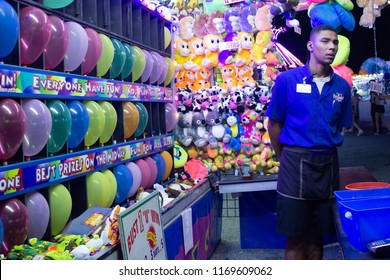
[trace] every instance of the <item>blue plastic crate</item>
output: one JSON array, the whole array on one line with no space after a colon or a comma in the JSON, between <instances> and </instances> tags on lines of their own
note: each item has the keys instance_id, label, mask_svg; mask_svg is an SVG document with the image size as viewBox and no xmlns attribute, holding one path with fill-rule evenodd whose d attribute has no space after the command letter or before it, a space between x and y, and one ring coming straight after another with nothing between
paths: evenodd
<instances>
[{"instance_id":1,"label":"blue plastic crate","mask_svg":"<svg viewBox=\"0 0 390 280\"><path fill-rule=\"evenodd\" d=\"M356 190L347 190L335 191L334 193L336 197L337 201L351 200L364 199L368 199L386 197L390 197L390 188L374 188L376 189Z\"/></svg>"},{"instance_id":2,"label":"blue plastic crate","mask_svg":"<svg viewBox=\"0 0 390 280\"><path fill-rule=\"evenodd\" d=\"M342 227L348 237L349 242L356 248L361 251L367 251L367 243L378 240L390 237L390 197L381 197L383 198L362 199L338 201L339 212L341 221Z\"/></svg>"}]
</instances>

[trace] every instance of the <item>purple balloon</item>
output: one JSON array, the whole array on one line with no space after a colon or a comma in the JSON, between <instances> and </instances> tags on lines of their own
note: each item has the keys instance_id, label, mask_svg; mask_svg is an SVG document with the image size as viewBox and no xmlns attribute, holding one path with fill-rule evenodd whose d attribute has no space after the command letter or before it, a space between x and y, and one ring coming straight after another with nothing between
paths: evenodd
<instances>
[{"instance_id":1,"label":"purple balloon","mask_svg":"<svg viewBox=\"0 0 390 280\"><path fill-rule=\"evenodd\" d=\"M41 101L37 99L27 99L23 101L22 107L25 113L26 117L26 131L23 140L23 152L25 156L30 157L35 155L39 153L43 148L47 142L51 131L52 125L52 119L50 111L46 105Z\"/></svg>"},{"instance_id":2,"label":"purple balloon","mask_svg":"<svg viewBox=\"0 0 390 280\"><path fill-rule=\"evenodd\" d=\"M69 34L68 29L63 21L59 18L55 16L49 16L50 23L51 29L51 36L49 41L44 51L45 55L44 60L45 69L52 69L59 65L59 64L63 59L68 48L69 44Z\"/></svg>"},{"instance_id":3,"label":"purple balloon","mask_svg":"<svg viewBox=\"0 0 390 280\"><path fill-rule=\"evenodd\" d=\"M1 114L0 123L0 160L7 160L13 156L17 151L22 143L23 137L26 131L26 118L25 113L20 105L15 101L11 99L7 98L0 101L0 116Z\"/></svg>"},{"instance_id":4,"label":"purple balloon","mask_svg":"<svg viewBox=\"0 0 390 280\"><path fill-rule=\"evenodd\" d=\"M150 77L150 83L153 84L157 82L163 70L163 67L162 62L160 58L161 57L158 53L154 52L149 53L152 55L153 61L153 66L152 71Z\"/></svg>"},{"instance_id":5,"label":"purple balloon","mask_svg":"<svg viewBox=\"0 0 390 280\"><path fill-rule=\"evenodd\" d=\"M15 198L10 199L5 201L0 202L0 219L3 224L4 228L4 236L1 244L0 251L1 254L7 255L14 246L14 245L18 245L23 244L27 237L29 219L29 215L26 206L19 200Z\"/></svg>"},{"instance_id":6,"label":"purple balloon","mask_svg":"<svg viewBox=\"0 0 390 280\"><path fill-rule=\"evenodd\" d=\"M157 82L158 85L163 84L165 80L168 70L168 62L161 56L160 55L161 63L163 70Z\"/></svg>"},{"instance_id":7,"label":"purple balloon","mask_svg":"<svg viewBox=\"0 0 390 280\"><path fill-rule=\"evenodd\" d=\"M133 162L128 162L126 165L127 168L131 171L133 178L133 182L127 197L131 197L135 195L140 187L142 175L141 171L138 165Z\"/></svg>"},{"instance_id":8,"label":"purple balloon","mask_svg":"<svg viewBox=\"0 0 390 280\"><path fill-rule=\"evenodd\" d=\"M172 131L174 127L177 123L178 119L178 115L176 107L171 103L166 103L165 108L165 114L166 128L167 132Z\"/></svg>"},{"instance_id":9,"label":"purple balloon","mask_svg":"<svg viewBox=\"0 0 390 280\"><path fill-rule=\"evenodd\" d=\"M49 206L46 200L42 194L36 191L29 192L25 196L25 204L27 208L29 216L28 232L27 239L33 238L37 238L39 241L43 237L48 225L50 217L50 211Z\"/></svg>"},{"instance_id":10,"label":"purple balloon","mask_svg":"<svg viewBox=\"0 0 390 280\"><path fill-rule=\"evenodd\" d=\"M97 64L100 57L102 53L102 41L98 33L94 30L90 28L85 28L88 38L88 48L84 59L82 63L82 74L89 74L94 68Z\"/></svg>"},{"instance_id":11,"label":"purple balloon","mask_svg":"<svg viewBox=\"0 0 390 280\"><path fill-rule=\"evenodd\" d=\"M19 14L20 24L20 38L21 60L22 65L27 65L31 64L37 60L47 46L49 42L51 34L51 27L50 20L47 15L43 11L35 7L29 6L21 9Z\"/></svg>"},{"instance_id":12,"label":"purple balloon","mask_svg":"<svg viewBox=\"0 0 390 280\"><path fill-rule=\"evenodd\" d=\"M65 25L67 26L69 33L69 46L65 55L64 62L64 71L73 71L77 69L83 61L86 55L88 47L88 37L87 33L83 27L79 24L75 22L66 22Z\"/></svg>"},{"instance_id":13,"label":"purple balloon","mask_svg":"<svg viewBox=\"0 0 390 280\"><path fill-rule=\"evenodd\" d=\"M142 50L145 56L146 60L146 62L144 70L141 76L141 82L146 82L149 78L151 74L153 67L154 60L153 60L152 56L148 51L144 50Z\"/></svg>"}]
</instances>

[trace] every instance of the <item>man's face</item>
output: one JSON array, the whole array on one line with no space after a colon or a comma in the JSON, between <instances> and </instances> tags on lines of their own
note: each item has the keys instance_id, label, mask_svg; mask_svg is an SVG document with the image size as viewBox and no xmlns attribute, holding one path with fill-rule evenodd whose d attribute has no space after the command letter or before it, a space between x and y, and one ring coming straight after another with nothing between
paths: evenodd
<instances>
[{"instance_id":1,"label":"man's face","mask_svg":"<svg viewBox=\"0 0 390 280\"><path fill-rule=\"evenodd\" d=\"M308 48L311 53L311 59L315 59L319 63L328 65L332 63L335 57L338 50L338 45L339 41L335 32L328 30L324 30L314 35L308 43Z\"/></svg>"}]
</instances>

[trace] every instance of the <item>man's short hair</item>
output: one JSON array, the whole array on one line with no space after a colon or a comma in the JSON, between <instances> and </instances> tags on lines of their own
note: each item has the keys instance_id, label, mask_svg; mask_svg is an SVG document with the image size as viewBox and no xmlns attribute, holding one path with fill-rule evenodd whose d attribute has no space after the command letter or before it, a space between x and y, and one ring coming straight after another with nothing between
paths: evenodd
<instances>
[{"instance_id":1,"label":"man's short hair","mask_svg":"<svg viewBox=\"0 0 390 280\"><path fill-rule=\"evenodd\" d=\"M326 24L321 24L323 25L319 25L313 28L310 33L310 41L313 37L314 36L322 31L332 31L336 33L337 35L337 31L331 26Z\"/></svg>"}]
</instances>

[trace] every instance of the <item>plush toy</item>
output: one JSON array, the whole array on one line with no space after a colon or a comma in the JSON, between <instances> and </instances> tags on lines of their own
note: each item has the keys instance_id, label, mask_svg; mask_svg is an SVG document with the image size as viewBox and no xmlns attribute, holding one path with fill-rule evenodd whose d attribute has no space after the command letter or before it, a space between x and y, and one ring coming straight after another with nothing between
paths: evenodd
<instances>
[{"instance_id":1,"label":"plush toy","mask_svg":"<svg viewBox=\"0 0 390 280\"><path fill-rule=\"evenodd\" d=\"M196 184L200 182L204 179L205 179L208 174L208 170L204 163L199 160L194 159L190 159L192 160L187 161L185 165L184 164L184 169L191 177L194 181L195 185Z\"/></svg>"},{"instance_id":2,"label":"plush toy","mask_svg":"<svg viewBox=\"0 0 390 280\"><path fill-rule=\"evenodd\" d=\"M215 11L211 13L209 17L206 25L206 29L209 34L219 35L225 32L224 25L223 26L224 14L220 11Z\"/></svg>"},{"instance_id":3,"label":"plush toy","mask_svg":"<svg viewBox=\"0 0 390 280\"><path fill-rule=\"evenodd\" d=\"M238 114L233 113L229 113L227 118L226 121L225 129L226 133L230 135L230 140L229 144L231 148L232 147L234 151L239 151L241 148L241 144L240 139L243 134L244 136L244 130L240 122L240 118Z\"/></svg>"},{"instance_id":4,"label":"plush toy","mask_svg":"<svg viewBox=\"0 0 390 280\"><path fill-rule=\"evenodd\" d=\"M350 42L348 38L342 35L338 34L338 38L339 42L338 46L338 50L334 59L331 65L332 66L337 66L346 63L349 57L350 51Z\"/></svg>"},{"instance_id":5,"label":"plush toy","mask_svg":"<svg viewBox=\"0 0 390 280\"><path fill-rule=\"evenodd\" d=\"M186 86L191 92L195 92L196 90L196 73L194 71L190 70L185 70L184 73L184 80L186 84Z\"/></svg>"},{"instance_id":6,"label":"plush toy","mask_svg":"<svg viewBox=\"0 0 390 280\"><path fill-rule=\"evenodd\" d=\"M210 140L209 140L211 148L212 147L216 149L217 145L214 146L214 140L219 141L226 143L230 140L230 136L226 135L226 131L223 122L222 116L216 111L210 111L206 113L206 118L205 116L207 129L210 135Z\"/></svg>"},{"instance_id":7,"label":"plush toy","mask_svg":"<svg viewBox=\"0 0 390 280\"><path fill-rule=\"evenodd\" d=\"M283 15L286 20L286 25L289 27L296 27L300 25L299 21L295 19L296 12L294 8L298 6L299 2L299 0L277 0L279 1L275 4L271 6L270 13L274 16Z\"/></svg>"},{"instance_id":8,"label":"plush toy","mask_svg":"<svg viewBox=\"0 0 390 280\"><path fill-rule=\"evenodd\" d=\"M184 78L184 74L185 70L179 70L175 75L175 88L178 89L185 89L187 86L186 82Z\"/></svg>"},{"instance_id":9,"label":"plush toy","mask_svg":"<svg viewBox=\"0 0 390 280\"><path fill-rule=\"evenodd\" d=\"M203 60L203 66L209 69L218 66L219 43L222 42L222 36L213 34L209 34L205 36L203 40L203 44L205 48L205 57Z\"/></svg>"},{"instance_id":10,"label":"plush toy","mask_svg":"<svg viewBox=\"0 0 390 280\"><path fill-rule=\"evenodd\" d=\"M269 50L273 48L273 44L272 39L273 34L271 30L264 30L266 31L261 31L256 34L256 39L251 52L251 56L250 59L258 66L264 65L266 63L266 59L264 58L264 54Z\"/></svg>"},{"instance_id":11,"label":"plush toy","mask_svg":"<svg viewBox=\"0 0 390 280\"><path fill-rule=\"evenodd\" d=\"M225 12L224 17L224 25L225 31L229 33L232 32L239 32L240 30L239 19L240 21L240 9L237 7L231 7Z\"/></svg>"},{"instance_id":12,"label":"plush toy","mask_svg":"<svg viewBox=\"0 0 390 280\"><path fill-rule=\"evenodd\" d=\"M199 37L193 37L188 43L189 49L189 53L190 59L193 63L197 65L198 66L191 69L196 72L197 71L201 68L203 60L205 56L205 49L203 45L203 39Z\"/></svg>"},{"instance_id":13,"label":"plush toy","mask_svg":"<svg viewBox=\"0 0 390 280\"><path fill-rule=\"evenodd\" d=\"M381 10L388 5L388 1L384 0L357 0L356 3L360 8L363 8L363 12L361 18L360 16L359 25L365 27L372 28L375 22L376 18L381 16ZM374 8L374 5L376 5L376 8Z\"/></svg>"},{"instance_id":14,"label":"plush toy","mask_svg":"<svg viewBox=\"0 0 390 280\"><path fill-rule=\"evenodd\" d=\"M237 88L240 89L244 88L246 86L250 86L248 87L253 88L255 87L257 83L256 82L253 78L253 69L252 67L248 65L244 65L244 66L238 68L238 73L237 71L238 76L237 80L238 80L237 84Z\"/></svg>"},{"instance_id":15,"label":"plush toy","mask_svg":"<svg viewBox=\"0 0 390 280\"><path fill-rule=\"evenodd\" d=\"M219 85L228 92L235 91L237 87L237 69L235 65L233 64L228 64L221 67L221 73L223 82Z\"/></svg>"},{"instance_id":16,"label":"plush toy","mask_svg":"<svg viewBox=\"0 0 390 280\"><path fill-rule=\"evenodd\" d=\"M173 197L169 197L169 195L166 190L162 185L155 183L153 186L154 189L159 192L160 203L161 207L163 207L170 203L170 202L174 200L174 198Z\"/></svg>"},{"instance_id":17,"label":"plush toy","mask_svg":"<svg viewBox=\"0 0 390 280\"><path fill-rule=\"evenodd\" d=\"M184 40L187 41L191 40L194 36L194 25L195 21L193 17L191 16L186 16L179 20L179 37Z\"/></svg>"},{"instance_id":18,"label":"plush toy","mask_svg":"<svg viewBox=\"0 0 390 280\"><path fill-rule=\"evenodd\" d=\"M251 57L251 52L253 47L254 39L252 34L247 32L239 32L237 35L237 39L240 43L240 46L234 58L235 63L237 67L240 67L244 65L249 65L251 62L250 55Z\"/></svg>"},{"instance_id":19,"label":"plush toy","mask_svg":"<svg viewBox=\"0 0 390 280\"><path fill-rule=\"evenodd\" d=\"M192 106L193 97L192 93L187 89L180 89L180 90L176 92L175 100L176 108L177 106L177 111L182 113L186 113L193 110L193 104Z\"/></svg>"},{"instance_id":20,"label":"plush toy","mask_svg":"<svg viewBox=\"0 0 390 280\"><path fill-rule=\"evenodd\" d=\"M188 146L192 143L193 137L189 135L191 135L190 130L192 122L192 112L182 113L178 112L178 122L176 126L174 127L174 131L175 139L184 146Z\"/></svg>"},{"instance_id":21,"label":"plush toy","mask_svg":"<svg viewBox=\"0 0 390 280\"><path fill-rule=\"evenodd\" d=\"M255 25L257 30L260 31L271 30L273 26L272 24L273 16L270 12L271 5L264 5L257 10L255 18Z\"/></svg>"},{"instance_id":22,"label":"plush toy","mask_svg":"<svg viewBox=\"0 0 390 280\"><path fill-rule=\"evenodd\" d=\"M199 71L196 72L195 91L197 91L205 89L209 89L211 86L209 81L211 76L211 72L210 69L203 67L201 67Z\"/></svg>"},{"instance_id":23,"label":"plush toy","mask_svg":"<svg viewBox=\"0 0 390 280\"><path fill-rule=\"evenodd\" d=\"M233 48L229 49L225 49L221 50L220 51L218 55L218 60L221 66L228 64L230 64L234 62L233 53L233 51L235 51L239 48ZM232 42L237 41L237 37L236 33L230 32L225 35L224 42ZM239 43L236 44L239 45Z\"/></svg>"},{"instance_id":24,"label":"plush toy","mask_svg":"<svg viewBox=\"0 0 390 280\"><path fill-rule=\"evenodd\" d=\"M229 97L229 107L230 111L241 114L242 113L245 111L245 103L246 99L242 90L238 90L230 92Z\"/></svg>"},{"instance_id":25,"label":"plush toy","mask_svg":"<svg viewBox=\"0 0 390 280\"><path fill-rule=\"evenodd\" d=\"M196 65L190 61L190 52L188 42L187 42L182 39L178 38L175 40L174 49L174 57L176 65L175 66L175 70L176 72L182 70L189 70L194 69Z\"/></svg>"},{"instance_id":26,"label":"plush toy","mask_svg":"<svg viewBox=\"0 0 390 280\"><path fill-rule=\"evenodd\" d=\"M187 160L188 160L188 154L184 148L180 145L178 141L175 141L174 146L173 152L174 168L177 169L182 168Z\"/></svg>"},{"instance_id":27,"label":"plush toy","mask_svg":"<svg viewBox=\"0 0 390 280\"><path fill-rule=\"evenodd\" d=\"M261 141L261 135L260 128L263 128L262 127L259 123L259 118L258 113L254 110L250 109L246 109L244 113L242 114L241 118L241 122L244 128L244 134L245 135L241 136L240 140L242 144L250 143L252 147L252 145L260 145Z\"/></svg>"},{"instance_id":28,"label":"plush toy","mask_svg":"<svg viewBox=\"0 0 390 280\"><path fill-rule=\"evenodd\" d=\"M241 12L240 20L239 22L241 31L252 33L255 31L255 22L256 8L255 8L251 5L244 7Z\"/></svg>"},{"instance_id":29,"label":"plush toy","mask_svg":"<svg viewBox=\"0 0 390 280\"><path fill-rule=\"evenodd\" d=\"M209 138L209 133L206 129L206 121L204 116L202 112L194 112L192 116L191 131L191 137L192 135L194 145L199 148L206 146L208 142Z\"/></svg>"},{"instance_id":30,"label":"plush toy","mask_svg":"<svg viewBox=\"0 0 390 280\"><path fill-rule=\"evenodd\" d=\"M194 25L194 33L195 37L202 38L206 35L208 34L206 27L207 22L209 17L209 15L205 14L200 14L196 19Z\"/></svg>"}]
</instances>

